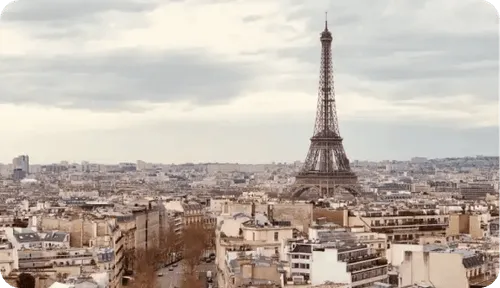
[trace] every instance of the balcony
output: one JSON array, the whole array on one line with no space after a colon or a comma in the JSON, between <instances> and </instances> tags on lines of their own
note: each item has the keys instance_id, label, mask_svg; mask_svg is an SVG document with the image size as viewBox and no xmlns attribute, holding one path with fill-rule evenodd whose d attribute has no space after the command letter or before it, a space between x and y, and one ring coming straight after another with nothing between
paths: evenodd
<instances>
[{"instance_id":1,"label":"balcony","mask_svg":"<svg viewBox=\"0 0 500 288\"><path fill-rule=\"evenodd\" d=\"M340 248L338 249L338 253L347 252L358 250L360 250L368 248L368 246L364 244L365 245L354 246L350 247Z\"/></svg>"},{"instance_id":2,"label":"balcony","mask_svg":"<svg viewBox=\"0 0 500 288\"><path fill-rule=\"evenodd\" d=\"M374 228L386 228L401 227L422 226L428 226L432 225L441 226L447 226L448 224L444 222L440 222L434 219L431 219L427 221L411 220L412 221L397 222L377 223L375 223L369 227Z\"/></svg>"},{"instance_id":3,"label":"balcony","mask_svg":"<svg viewBox=\"0 0 500 288\"><path fill-rule=\"evenodd\" d=\"M423 226L419 227L419 231L443 231L443 233L446 229L447 225L442 225L444 226Z\"/></svg>"},{"instance_id":4,"label":"balcony","mask_svg":"<svg viewBox=\"0 0 500 288\"><path fill-rule=\"evenodd\" d=\"M341 259L339 260L348 264L353 264L363 262L380 258L380 256L376 254L364 254L366 255L356 257L352 257Z\"/></svg>"},{"instance_id":5,"label":"balcony","mask_svg":"<svg viewBox=\"0 0 500 288\"><path fill-rule=\"evenodd\" d=\"M71 255L65 255L67 254L59 255L49 255L37 257L31 257L21 258L20 256L19 261L21 262L32 261L41 260L60 259L80 258L84 258L93 257L93 254L91 253L81 253L83 254Z\"/></svg>"},{"instance_id":6,"label":"balcony","mask_svg":"<svg viewBox=\"0 0 500 288\"><path fill-rule=\"evenodd\" d=\"M352 283L351 286L359 286L382 281L388 278L388 277L387 273L379 273L375 274L368 274L369 276L353 278L351 279Z\"/></svg>"},{"instance_id":7,"label":"balcony","mask_svg":"<svg viewBox=\"0 0 500 288\"><path fill-rule=\"evenodd\" d=\"M119 241L123 239L124 238L123 234L119 236L115 241L115 245L119 243Z\"/></svg>"},{"instance_id":8,"label":"balcony","mask_svg":"<svg viewBox=\"0 0 500 288\"><path fill-rule=\"evenodd\" d=\"M387 273L387 269L386 267L388 263L386 259L382 258L374 260L367 262L356 263L356 265L352 265L347 267L347 272L349 272L353 274L353 275L379 268L383 268L379 272L386 273Z\"/></svg>"},{"instance_id":9,"label":"balcony","mask_svg":"<svg viewBox=\"0 0 500 288\"><path fill-rule=\"evenodd\" d=\"M362 217L373 218L378 218L382 217L386 218L393 217L404 217L425 216L436 216L440 215L438 214L433 210L427 210L426 212L422 211L400 211L393 213L370 212L369 212L365 215L361 215Z\"/></svg>"},{"instance_id":10,"label":"balcony","mask_svg":"<svg viewBox=\"0 0 500 288\"><path fill-rule=\"evenodd\" d=\"M442 224L430 225L424 224L428 226L420 226L422 225L416 226L394 226L390 228L378 227L372 227L370 231L375 232L387 234L395 234L397 233L402 234L406 234L419 231L434 231L436 232L445 231L448 226L447 224Z\"/></svg>"}]
</instances>

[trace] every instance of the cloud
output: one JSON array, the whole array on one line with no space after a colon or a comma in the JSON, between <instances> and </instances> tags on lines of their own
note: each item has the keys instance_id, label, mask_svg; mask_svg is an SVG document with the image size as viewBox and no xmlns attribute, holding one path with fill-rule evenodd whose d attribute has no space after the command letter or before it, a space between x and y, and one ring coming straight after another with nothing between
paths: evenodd
<instances>
[{"instance_id":1,"label":"cloud","mask_svg":"<svg viewBox=\"0 0 500 288\"><path fill-rule=\"evenodd\" d=\"M251 85L252 76L257 68L244 63L226 62L222 59L211 59L199 51L189 51L145 53L138 50L118 50L113 53L73 56L66 55L47 57L4 57L2 60L5 65L0 68L4 83L0 87L0 103L30 103L69 108L114 109L124 109L130 102L139 101L156 103L190 101L198 105L203 105L220 102L238 95L245 85ZM30 87L25 89L18 89L25 83Z\"/></svg>"},{"instance_id":2,"label":"cloud","mask_svg":"<svg viewBox=\"0 0 500 288\"><path fill-rule=\"evenodd\" d=\"M27 1L21 0L7 6L2 15L2 21L9 22L17 22L21 25L38 25L42 22L54 25L64 24L69 25L77 25L82 21L93 21L103 13L115 11L122 12L142 13L153 10L158 7L160 2L153 0L149 1L139 0L108 0L104 1L96 0L74 1L56 0L47 0Z\"/></svg>"},{"instance_id":3,"label":"cloud","mask_svg":"<svg viewBox=\"0 0 500 288\"><path fill-rule=\"evenodd\" d=\"M463 129L464 133L498 126L498 17L493 7L481 0L385 0L375 1L359 0L343 1L255 0L251 1L209 0L164 1L152 0L35 0L20 0L8 6L0 19L0 124L16 119L17 126L0 125L0 130L7 138L20 137L27 133L61 133L85 132L90 137L117 130L124 131L159 125L176 126L203 125L229 125L228 135L236 133L238 122L250 123L247 133L260 137L257 126L292 123L311 127L302 134L291 133L307 145L315 115L320 55L319 33L324 27L323 12L328 11L328 22L334 38L335 87L342 134L353 135L353 123L372 125L411 125L417 121L422 127L415 130L415 138L425 137L424 126L440 129ZM182 130L173 128L171 138L179 137ZM372 154L383 153L369 148ZM257 149L248 145L241 149Z\"/></svg>"}]
</instances>

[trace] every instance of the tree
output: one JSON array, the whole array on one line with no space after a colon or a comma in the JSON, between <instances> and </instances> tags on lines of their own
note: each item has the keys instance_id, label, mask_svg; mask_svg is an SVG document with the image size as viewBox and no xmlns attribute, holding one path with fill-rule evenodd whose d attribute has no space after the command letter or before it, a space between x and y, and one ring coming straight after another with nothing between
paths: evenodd
<instances>
[{"instance_id":1,"label":"tree","mask_svg":"<svg viewBox=\"0 0 500 288\"><path fill-rule=\"evenodd\" d=\"M175 224L172 220L168 222L168 227L160 232L160 242L159 257L160 261L164 262L169 263L173 260L172 255L180 251L179 242L180 239L175 231Z\"/></svg>"},{"instance_id":2,"label":"tree","mask_svg":"<svg viewBox=\"0 0 500 288\"><path fill-rule=\"evenodd\" d=\"M128 271L132 271L134 270L134 266L135 250L134 248L130 249L124 249L123 254L123 265L125 270Z\"/></svg>"},{"instance_id":3,"label":"tree","mask_svg":"<svg viewBox=\"0 0 500 288\"><path fill-rule=\"evenodd\" d=\"M156 287L157 281L156 271L159 264L170 263L171 257L174 253L183 253L184 263L183 267L184 273L184 278L182 282L182 287L197 288L203 287L203 283L197 278L196 268L200 262L201 258L207 249L213 249L215 246L215 227L205 227L202 222L186 226L181 237L175 232L175 224L171 221L166 229L158 232L159 237L158 241L151 241L154 243L158 243L158 245L149 246L145 249L136 251L135 255L125 255L125 258L130 257L134 264L134 280L131 286L134 288L145 288ZM156 234L151 237L156 237Z\"/></svg>"},{"instance_id":4,"label":"tree","mask_svg":"<svg viewBox=\"0 0 500 288\"><path fill-rule=\"evenodd\" d=\"M35 277L28 273L20 273L17 280L17 284L18 288L35 288L36 282L36 281Z\"/></svg>"},{"instance_id":5,"label":"tree","mask_svg":"<svg viewBox=\"0 0 500 288\"><path fill-rule=\"evenodd\" d=\"M187 274L189 273L184 273L184 276L181 283L181 288L203 288L204 286L202 281L197 278L197 274L195 273Z\"/></svg>"},{"instance_id":6,"label":"tree","mask_svg":"<svg viewBox=\"0 0 500 288\"><path fill-rule=\"evenodd\" d=\"M149 249L147 250L140 250L137 252L137 256L134 261L136 265L134 281L132 285L133 288L143 288L156 287L157 278L156 271L156 262L154 252Z\"/></svg>"},{"instance_id":7,"label":"tree","mask_svg":"<svg viewBox=\"0 0 500 288\"><path fill-rule=\"evenodd\" d=\"M186 267L186 273L190 274L194 273L196 267L199 263L202 256L205 251L206 247L205 238L205 232L202 226L193 224L186 227L183 232L183 238L182 238L184 246L183 253L184 262Z\"/></svg>"}]
</instances>

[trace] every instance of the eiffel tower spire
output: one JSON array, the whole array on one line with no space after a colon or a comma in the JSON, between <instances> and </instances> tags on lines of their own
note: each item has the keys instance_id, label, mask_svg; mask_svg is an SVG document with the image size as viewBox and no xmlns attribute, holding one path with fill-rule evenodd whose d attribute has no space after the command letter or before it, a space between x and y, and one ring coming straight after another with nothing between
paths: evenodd
<instances>
[{"instance_id":1,"label":"eiffel tower spire","mask_svg":"<svg viewBox=\"0 0 500 288\"><path fill-rule=\"evenodd\" d=\"M317 108L314 130L309 150L304 164L296 179L294 195L299 196L305 191L313 187L319 188L323 196L330 196L340 189L347 190L353 194L357 194L357 176L351 171L349 161L345 152L340 134L336 109L333 71L332 50L332 43L333 39L332 34L328 29L328 22L326 17L324 31L320 33L321 51L320 78L319 84Z\"/></svg>"}]
</instances>

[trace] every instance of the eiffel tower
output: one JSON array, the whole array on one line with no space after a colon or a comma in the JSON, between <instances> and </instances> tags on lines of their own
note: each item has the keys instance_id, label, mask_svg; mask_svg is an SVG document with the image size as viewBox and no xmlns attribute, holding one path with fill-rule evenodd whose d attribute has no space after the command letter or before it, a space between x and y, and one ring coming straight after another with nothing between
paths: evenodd
<instances>
[{"instance_id":1,"label":"eiffel tower","mask_svg":"<svg viewBox=\"0 0 500 288\"><path fill-rule=\"evenodd\" d=\"M325 19L325 28L320 37L321 45L322 49L319 87L316 119L313 136L310 140L311 142L305 162L301 170L297 175L291 192L293 197L299 197L305 192L310 189L315 189L319 190L321 196L328 197L345 192L357 195L360 190L358 184L357 177L355 173L351 171L350 164L345 152L339 130L338 120L336 110L334 86L332 56L332 34L328 29L328 23Z\"/></svg>"}]
</instances>

